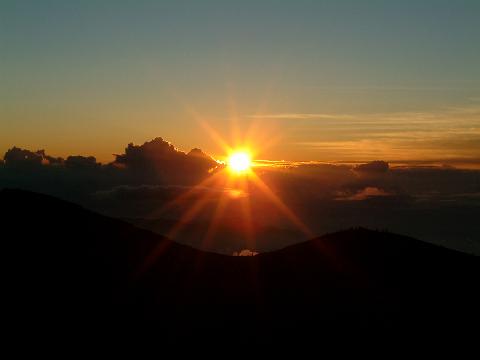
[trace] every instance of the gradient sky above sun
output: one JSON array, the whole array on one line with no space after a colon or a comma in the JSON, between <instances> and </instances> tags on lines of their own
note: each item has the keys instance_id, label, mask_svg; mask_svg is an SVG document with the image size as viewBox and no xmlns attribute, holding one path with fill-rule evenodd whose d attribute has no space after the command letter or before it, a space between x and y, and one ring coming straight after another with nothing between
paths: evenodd
<instances>
[{"instance_id":1,"label":"gradient sky above sun","mask_svg":"<svg viewBox=\"0 0 480 360\"><path fill-rule=\"evenodd\" d=\"M246 136L253 146L269 137L278 137L278 141L257 156L266 159L338 161L480 159L480 2L476 0L354 1L305 1L211 1L15 1L1 0L0 5L0 154L14 145L34 150L44 148L52 155L63 156L76 153L95 156L102 161L112 161L111 153L120 153L128 142L142 143L160 135L183 150L198 147L213 155L222 156L222 148L203 130L205 122L234 146Z\"/></svg>"}]
</instances>

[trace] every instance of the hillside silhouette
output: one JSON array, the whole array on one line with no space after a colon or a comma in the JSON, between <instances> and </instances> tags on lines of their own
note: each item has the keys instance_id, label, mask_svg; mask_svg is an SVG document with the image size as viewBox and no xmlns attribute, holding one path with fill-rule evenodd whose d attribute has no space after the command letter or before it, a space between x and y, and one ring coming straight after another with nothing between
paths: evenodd
<instances>
[{"instance_id":1,"label":"hillside silhouette","mask_svg":"<svg viewBox=\"0 0 480 360\"><path fill-rule=\"evenodd\" d=\"M6 279L4 286L9 316L5 324L13 331L22 332L27 328L38 337L81 333L86 327L89 333L112 331L127 333L149 328L164 332L172 339L233 339L292 340L324 332L335 333L355 332L365 330L378 332L467 331L478 319L480 261L476 257L403 236L359 228L330 234L276 251L249 257L234 257L205 252L180 244L122 221L99 215L74 204L36 193L9 189L0 191L2 242ZM45 323L51 330L45 334Z\"/></svg>"}]
</instances>

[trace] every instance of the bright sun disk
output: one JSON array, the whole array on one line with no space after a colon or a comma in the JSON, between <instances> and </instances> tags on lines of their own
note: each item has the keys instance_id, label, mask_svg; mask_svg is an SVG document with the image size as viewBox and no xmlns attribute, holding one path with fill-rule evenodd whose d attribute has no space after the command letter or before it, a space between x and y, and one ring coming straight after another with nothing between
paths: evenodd
<instances>
[{"instance_id":1,"label":"bright sun disk","mask_svg":"<svg viewBox=\"0 0 480 360\"><path fill-rule=\"evenodd\" d=\"M243 151L237 151L239 152L235 152L229 157L228 162L228 164L229 168L235 172L239 172L238 173L247 171L251 166L251 160L250 156L247 152Z\"/></svg>"}]
</instances>

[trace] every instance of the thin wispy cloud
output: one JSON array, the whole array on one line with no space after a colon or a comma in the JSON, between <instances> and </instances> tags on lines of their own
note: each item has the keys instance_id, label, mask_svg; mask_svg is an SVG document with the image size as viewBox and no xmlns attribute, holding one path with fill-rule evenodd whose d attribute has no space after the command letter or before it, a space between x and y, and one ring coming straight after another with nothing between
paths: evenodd
<instances>
[{"instance_id":1,"label":"thin wispy cloud","mask_svg":"<svg viewBox=\"0 0 480 360\"><path fill-rule=\"evenodd\" d=\"M322 161L351 160L360 158L364 160L374 160L378 158L393 160L408 160L420 157L424 160L435 159L452 159L456 158L469 159L480 159L480 106L474 102L464 106L446 107L425 111L368 113L358 114L343 113L337 114L315 113L285 113L256 115L257 118L291 120L295 133L290 139L290 145L302 148Z\"/></svg>"},{"instance_id":2,"label":"thin wispy cloud","mask_svg":"<svg viewBox=\"0 0 480 360\"><path fill-rule=\"evenodd\" d=\"M336 120L334 119L345 120L351 120L356 118L356 116L348 114L337 114L315 113L280 113L278 114L260 114L250 115L249 118L258 119L293 119L291 120L300 119L319 119L317 120L326 119L331 119Z\"/></svg>"},{"instance_id":3,"label":"thin wispy cloud","mask_svg":"<svg viewBox=\"0 0 480 360\"><path fill-rule=\"evenodd\" d=\"M454 119L458 120L461 116L470 116L477 117L480 121L480 106L474 105L459 107L448 107L433 111L390 112L356 114L348 113L304 113L300 112L286 113L276 113L254 114L248 116L248 118L257 119L287 119L296 120L301 119L324 120L351 120L357 123L361 123L365 124L369 122L373 123L395 121L423 122L432 123L447 119L449 120ZM471 101L478 101L480 98Z\"/></svg>"}]
</instances>

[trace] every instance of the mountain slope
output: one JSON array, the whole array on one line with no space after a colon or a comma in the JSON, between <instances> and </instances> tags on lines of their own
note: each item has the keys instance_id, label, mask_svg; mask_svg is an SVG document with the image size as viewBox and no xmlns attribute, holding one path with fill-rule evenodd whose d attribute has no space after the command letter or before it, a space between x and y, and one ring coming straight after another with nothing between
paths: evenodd
<instances>
[{"instance_id":1,"label":"mountain slope","mask_svg":"<svg viewBox=\"0 0 480 360\"><path fill-rule=\"evenodd\" d=\"M480 270L478 258L403 236L360 229L331 234L273 252L251 257L232 257L195 250L121 221L98 215L75 205L48 196L17 190L2 190L0 194L2 246L7 306L13 316L10 327L38 327L43 330L46 323L52 328L77 331L82 327L125 331L152 326L177 338L208 336L201 329L207 329L222 337L248 333L252 338L296 338L328 330L330 332L363 329L396 331L426 329L461 329L475 323L478 316L478 280Z\"/></svg>"}]
</instances>

